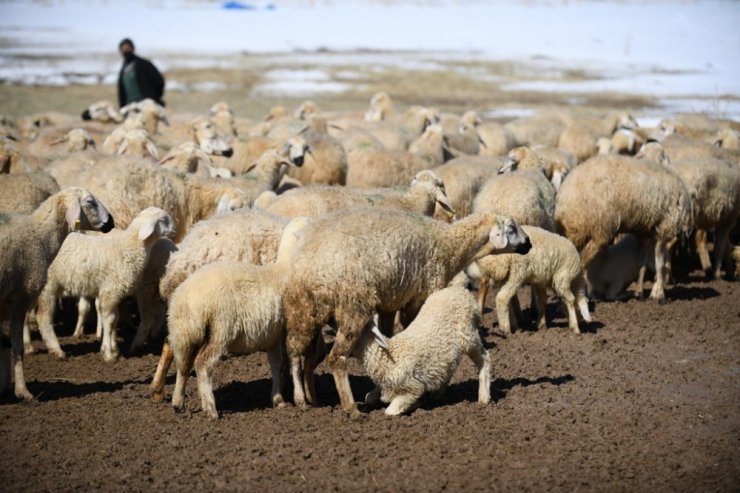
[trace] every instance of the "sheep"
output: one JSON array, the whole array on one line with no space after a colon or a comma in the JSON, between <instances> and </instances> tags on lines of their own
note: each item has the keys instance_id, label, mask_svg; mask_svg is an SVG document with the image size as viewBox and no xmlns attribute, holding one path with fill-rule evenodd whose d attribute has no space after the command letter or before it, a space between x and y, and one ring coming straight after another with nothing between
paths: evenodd
<instances>
[{"instance_id":1,"label":"sheep","mask_svg":"<svg viewBox=\"0 0 740 493\"><path fill-rule=\"evenodd\" d=\"M262 136L256 136L232 141L231 145L234 153L228 158L220 157L214 159L215 166L222 167L231 171L233 175L237 175L245 174L250 167L268 150L278 148L279 146L276 140Z\"/></svg>"},{"instance_id":2,"label":"sheep","mask_svg":"<svg viewBox=\"0 0 740 493\"><path fill-rule=\"evenodd\" d=\"M457 217L465 217L473 211L473 202L481 187L491 176L497 174L500 168L505 164L502 157L476 156L462 156L451 160L441 166L434 168L434 172L445 182L445 190L451 206L456 212ZM447 211L438 207L434 217L441 220L445 220L449 218Z\"/></svg>"},{"instance_id":3,"label":"sheep","mask_svg":"<svg viewBox=\"0 0 740 493\"><path fill-rule=\"evenodd\" d=\"M415 152L403 151L373 150L353 150L348 153L348 164L347 185L359 187L384 187L401 185L411 180L415 173L441 163L436 161L442 156L443 136L440 126L430 125L411 147Z\"/></svg>"},{"instance_id":4,"label":"sheep","mask_svg":"<svg viewBox=\"0 0 740 493\"><path fill-rule=\"evenodd\" d=\"M291 190L275 198L266 209L271 213L286 217L309 216L316 216L356 206L390 207L429 216L433 214L437 203L450 214L455 214L445 194L445 187L443 182L433 171L425 170L416 174L409 189L402 192L392 189L388 190L380 189L371 190L324 186L310 186Z\"/></svg>"},{"instance_id":5,"label":"sheep","mask_svg":"<svg viewBox=\"0 0 740 493\"><path fill-rule=\"evenodd\" d=\"M698 157L670 162L670 167L678 174L691 196L693 224L696 229L704 232L715 231L713 263L710 263L706 247L706 234L701 234L697 230L696 243L702 266L710 278L719 277L723 259L727 250L729 234L740 217L740 168L722 160L710 157ZM657 143L648 143L640 151L637 156L655 160L664 153L662 146ZM727 274L732 277L733 271L729 268Z\"/></svg>"},{"instance_id":6,"label":"sheep","mask_svg":"<svg viewBox=\"0 0 740 493\"><path fill-rule=\"evenodd\" d=\"M310 100L306 100L299 105L294 111L293 117L300 120L310 120L310 117L315 116L319 116L321 110L319 106L314 102Z\"/></svg>"},{"instance_id":7,"label":"sheep","mask_svg":"<svg viewBox=\"0 0 740 493\"><path fill-rule=\"evenodd\" d=\"M446 135L446 143L453 155L465 154L468 155L475 155L479 154L481 147L485 147L485 143L481 138L478 132L478 126L482 122L476 112L472 111L467 111L460 119L459 125L456 133Z\"/></svg>"},{"instance_id":8,"label":"sheep","mask_svg":"<svg viewBox=\"0 0 740 493\"><path fill-rule=\"evenodd\" d=\"M58 158L71 153L84 150L90 147L94 148L96 144L90 135L86 130L80 128L76 128L69 130L61 130L54 128L43 130L37 138L26 146L26 151L35 156L50 159Z\"/></svg>"},{"instance_id":9,"label":"sheep","mask_svg":"<svg viewBox=\"0 0 740 493\"><path fill-rule=\"evenodd\" d=\"M157 206L168 212L173 219L175 226L175 242L180 241L195 222L219 212L245 207L249 204L247 195L230 180L216 179L206 179L167 172L154 163L143 160L118 156L103 159L79 175L76 183L87 187L103 200L113 212L122 228L126 228L139 212L149 206Z\"/></svg>"},{"instance_id":10,"label":"sheep","mask_svg":"<svg viewBox=\"0 0 740 493\"><path fill-rule=\"evenodd\" d=\"M394 118L397 115L390 96L386 92L382 91L374 94L370 101L370 107L364 115L365 121L380 121Z\"/></svg>"},{"instance_id":11,"label":"sheep","mask_svg":"<svg viewBox=\"0 0 740 493\"><path fill-rule=\"evenodd\" d=\"M246 174L237 176L230 181L245 194L248 206L252 206L254 201L262 192L270 190L276 191L285 173L286 168L294 166L300 166L303 162L303 158L296 160L287 157L273 149L268 149L250 168Z\"/></svg>"},{"instance_id":12,"label":"sheep","mask_svg":"<svg viewBox=\"0 0 740 493\"><path fill-rule=\"evenodd\" d=\"M145 158L151 158L155 161L159 161L159 153L153 141L149 139L149 134L146 130L140 129L126 131L118 147L114 153L118 155L124 155L135 156Z\"/></svg>"},{"instance_id":13,"label":"sheep","mask_svg":"<svg viewBox=\"0 0 740 493\"><path fill-rule=\"evenodd\" d=\"M309 155L301 167L289 169L287 174L305 185L310 184L344 185L346 182L348 165L345 150L337 139L329 135L326 119L312 114L308 119L308 126L304 128L301 134L310 150Z\"/></svg>"},{"instance_id":14,"label":"sheep","mask_svg":"<svg viewBox=\"0 0 740 493\"><path fill-rule=\"evenodd\" d=\"M184 142L170 150L158 163L165 169L183 173L190 173L203 178L216 177L229 178L233 175L230 170L211 166L211 160L208 155L204 152L193 142Z\"/></svg>"},{"instance_id":15,"label":"sheep","mask_svg":"<svg viewBox=\"0 0 740 493\"><path fill-rule=\"evenodd\" d=\"M231 145L222 137L218 133L216 127L210 119L205 117L197 117L184 127L172 128L166 133L164 133L157 139L157 143L167 148L169 148L186 140L194 142L206 153L210 155L217 156L231 157L234 151Z\"/></svg>"},{"instance_id":16,"label":"sheep","mask_svg":"<svg viewBox=\"0 0 740 493\"><path fill-rule=\"evenodd\" d=\"M120 111L116 108L114 104L106 100L101 100L90 105L82 112L81 119L87 121L96 121L104 123L109 123L113 122L118 123L122 122L124 118Z\"/></svg>"},{"instance_id":17,"label":"sheep","mask_svg":"<svg viewBox=\"0 0 740 493\"><path fill-rule=\"evenodd\" d=\"M160 121L169 126L169 122L163 107L153 100L148 98L141 101L129 104L121 108L121 112L126 118L126 123L130 122L137 128L143 128L151 135L155 135L159 134L159 123Z\"/></svg>"},{"instance_id":18,"label":"sheep","mask_svg":"<svg viewBox=\"0 0 740 493\"><path fill-rule=\"evenodd\" d=\"M9 321L15 383L15 396L27 402L33 398L26 386L23 368L23 325L27 313L35 302L46 281L47 270L56 255L69 231L83 229L88 230L93 229L109 232L114 226L113 218L104 207L89 191L71 186L47 198L32 214L14 216L0 215L0 251L4 252L0 260L0 316ZM10 387L10 355L3 350L0 354L0 396Z\"/></svg>"},{"instance_id":19,"label":"sheep","mask_svg":"<svg viewBox=\"0 0 740 493\"><path fill-rule=\"evenodd\" d=\"M99 299L103 331L101 350L105 361L112 361L118 357L117 336L118 305L125 297L134 294L152 245L162 236L172 233L172 219L165 211L156 207L149 207L141 212L130 224L126 230L103 236L72 234L67 237L54 260L49 267L46 285L39 296L38 315L39 329L50 353L61 359L66 358L53 331L54 308L57 298L63 295Z\"/></svg>"},{"instance_id":20,"label":"sheep","mask_svg":"<svg viewBox=\"0 0 740 493\"><path fill-rule=\"evenodd\" d=\"M565 176L572 168L568 154L562 154L560 158L552 155L552 151L539 151L522 146L513 149L509 152L506 164L500 169L499 173L504 173L518 169L539 169L551 182L557 191L558 190ZM538 147L541 149L550 149L548 148Z\"/></svg>"},{"instance_id":21,"label":"sheep","mask_svg":"<svg viewBox=\"0 0 740 493\"><path fill-rule=\"evenodd\" d=\"M546 289L551 288L563 299L568 312L569 328L576 333L580 333L575 306L578 306L582 318L587 321L591 320L587 301L584 295L585 283L579 255L574 245L568 239L535 226L521 225L524 231L531 240L532 248L526 255L505 254L484 256L476 261L482 278L486 277L496 283L503 283L496 296L496 307L499 330L506 334L511 334L509 305L520 287L527 284L531 285L535 294L537 313L537 324L539 329L546 329L545 304L547 297ZM488 285L481 282L478 307L482 315Z\"/></svg>"},{"instance_id":22,"label":"sheep","mask_svg":"<svg viewBox=\"0 0 740 493\"><path fill-rule=\"evenodd\" d=\"M505 155L513 148L517 145L516 141L510 130L500 123L493 121L481 123L478 127L477 130L483 144L482 148L479 150L479 154L485 156L501 156Z\"/></svg>"},{"instance_id":23,"label":"sheep","mask_svg":"<svg viewBox=\"0 0 740 493\"><path fill-rule=\"evenodd\" d=\"M45 200L52 195L60 191L60 187L52 176L47 173L39 171L40 172L27 173L0 174L0 213L30 214Z\"/></svg>"},{"instance_id":24,"label":"sheep","mask_svg":"<svg viewBox=\"0 0 740 493\"><path fill-rule=\"evenodd\" d=\"M656 279L649 297L662 303L666 301L664 289L664 268L667 255L667 244L691 226L691 207L690 196L679 176L662 164L623 156L601 155L590 159L573 170L560 188L556 197L555 220L558 230L574 243L580 251L583 269L587 270L595 255L610 243L617 233L629 232L641 237L652 237L656 238L655 253Z\"/></svg>"},{"instance_id":25,"label":"sheep","mask_svg":"<svg viewBox=\"0 0 740 493\"><path fill-rule=\"evenodd\" d=\"M722 148L737 150L740 149L740 132L730 129L720 129L712 140L712 145Z\"/></svg>"},{"instance_id":26,"label":"sheep","mask_svg":"<svg viewBox=\"0 0 740 493\"><path fill-rule=\"evenodd\" d=\"M560 135L564 126L564 124L561 117L550 112L541 112L530 117L519 118L505 124L504 127L513 137L516 146L529 146L538 144L556 147Z\"/></svg>"},{"instance_id":27,"label":"sheep","mask_svg":"<svg viewBox=\"0 0 740 493\"><path fill-rule=\"evenodd\" d=\"M650 243L631 234L624 234L616 243L601 250L594 258L588 267L587 276L592 295L597 298L612 301L622 298L622 294L640 275L640 270L647 264L649 270L654 270L654 265L650 263L651 258L647 255ZM642 296L642 285L638 282L636 296Z\"/></svg>"},{"instance_id":28,"label":"sheep","mask_svg":"<svg viewBox=\"0 0 740 493\"><path fill-rule=\"evenodd\" d=\"M225 135L233 137L237 137L237 130L235 124L232 110L226 102L221 101L212 105L209 111L209 116L211 120L216 127L218 131Z\"/></svg>"},{"instance_id":29,"label":"sheep","mask_svg":"<svg viewBox=\"0 0 740 493\"><path fill-rule=\"evenodd\" d=\"M352 395L345 363L367 322L377 310L381 330L388 335L396 311L402 310L402 322L406 325L412 320L429 294L446 286L451 279L475 258L476 254L489 244L494 253L511 252L527 253L529 246L529 239L512 220L494 213L475 214L454 223L448 224L408 212L364 208L344 211L323 216L304 227L291 258L291 267L283 302L287 322L286 347L290 360L294 391L294 404L303 407L314 401L313 372L318 358L309 349L317 339L321 326L333 320L337 329L335 343L328 357L328 364L333 374L343 410L355 416L357 411ZM305 383L301 373L301 358L304 354L303 371Z\"/></svg>"},{"instance_id":30,"label":"sheep","mask_svg":"<svg viewBox=\"0 0 740 493\"><path fill-rule=\"evenodd\" d=\"M159 295L168 300L192 272L214 263L232 261L242 264L265 265L278 262L284 263L292 249L296 241L294 235L309 222L305 217L296 218L290 221L260 211L242 211L205 221L199 225L183 242L180 249L172 255L160 284ZM150 386L153 401L158 402L162 401L166 374L173 358L172 348L169 343L165 342L157 369Z\"/></svg>"},{"instance_id":31,"label":"sheep","mask_svg":"<svg viewBox=\"0 0 740 493\"><path fill-rule=\"evenodd\" d=\"M483 345L478 330L480 319L473 296L464 287L452 286L432 293L421 308L417 317L406 329L388 340L374 327L361 333L353 352L377 387L365 397L366 404L375 404L378 400L389 404L385 411L385 415L399 415L411 410L418 400L426 393L440 394L449 383L463 355L468 355L477 367L479 374L478 403L486 404L490 403L491 365L489 353Z\"/></svg>"}]
</instances>

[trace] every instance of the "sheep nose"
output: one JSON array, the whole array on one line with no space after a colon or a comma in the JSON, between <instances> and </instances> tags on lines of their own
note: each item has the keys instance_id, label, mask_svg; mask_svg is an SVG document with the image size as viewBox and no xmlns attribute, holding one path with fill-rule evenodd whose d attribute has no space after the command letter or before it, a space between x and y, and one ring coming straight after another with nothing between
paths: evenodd
<instances>
[{"instance_id":1,"label":"sheep nose","mask_svg":"<svg viewBox=\"0 0 740 493\"><path fill-rule=\"evenodd\" d=\"M110 231L114 228L114 220L112 215L109 215L108 221L101 227L101 232L106 233Z\"/></svg>"},{"instance_id":2,"label":"sheep nose","mask_svg":"<svg viewBox=\"0 0 740 493\"><path fill-rule=\"evenodd\" d=\"M222 152L222 154L223 156L228 158L232 156L233 154L233 149L231 148L229 148Z\"/></svg>"},{"instance_id":3,"label":"sheep nose","mask_svg":"<svg viewBox=\"0 0 740 493\"><path fill-rule=\"evenodd\" d=\"M292 159L292 162L296 165L294 166L300 167L303 165L304 161L304 156L302 155L300 156L298 156Z\"/></svg>"},{"instance_id":4,"label":"sheep nose","mask_svg":"<svg viewBox=\"0 0 740 493\"><path fill-rule=\"evenodd\" d=\"M89 109L87 109L83 111L81 115L82 120L88 121L92 120L92 118Z\"/></svg>"},{"instance_id":5,"label":"sheep nose","mask_svg":"<svg viewBox=\"0 0 740 493\"><path fill-rule=\"evenodd\" d=\"M532 246L532 245L530 240L528 236L526 240L524 243L520 244L516 247L515 252L518 254L527 254L530 250Z\"/></svg>"}]
</instances>

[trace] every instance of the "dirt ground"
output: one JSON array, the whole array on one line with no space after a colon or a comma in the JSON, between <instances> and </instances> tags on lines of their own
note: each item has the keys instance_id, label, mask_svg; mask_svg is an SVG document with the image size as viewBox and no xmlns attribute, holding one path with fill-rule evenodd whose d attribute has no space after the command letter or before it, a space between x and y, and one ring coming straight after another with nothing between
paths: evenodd
<instances>
[{"instance_id":1,"label":"dirt ground","mask_svg":"<svg viewBox=\"0 0 740 493\"><path fill-rule=\"evenodd\" d=\"M144 356L123 358L112 364L103 363L91 327L83 340L72 339L70 325L57 328L69 359L60 362L45 352L40 341L33 342L39 352L26 358L26 374L35 402L21 405L6 397L0 404L0 469L4 491L88 490L123 491L239 490L244 491L570 491L733 491L740 485L740 384L740 284L720 280L707 282L696 274L668 290L669 304L635 300L599 304L583 335L572 334L552 299L547 311L554 318L548 331L523 330L505 339L494 334L494 312L486 312L484 335L493 360L492 404L478 405L476 372L471 362L464 360L445 396L438 402L426 402L409 416L390 418L373 408L355 422L341 412L331 376L321 364L317 382L319 407L271 409L269 370L265 354L234 357L221 362L216 371L216 399L222 418L213 422L197 411L195 379L189 379L186 413L176 414L168 403L154 404L148 397L148 385L157 362L156 345ZM353 360L351 383L359 401L372 385ZM125 348L133 335L123 331ZM167 390L169 396L175 377L169 376Z\"/></svg>"}]
</instances>

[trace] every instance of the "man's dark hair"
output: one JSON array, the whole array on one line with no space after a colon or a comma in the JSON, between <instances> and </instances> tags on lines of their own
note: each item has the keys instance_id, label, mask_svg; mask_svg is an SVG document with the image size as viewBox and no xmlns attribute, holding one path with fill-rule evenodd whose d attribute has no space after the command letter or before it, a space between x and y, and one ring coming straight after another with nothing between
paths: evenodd
<instances>
[{"instance_id":1,"label":"man's dark hair","mask_svg":"<svg viewBox=\"0 0 740 493\"><path fill-rule=\"evenodd\" d=\"M129 38L125 38L121 40L118 46L119 46L119 50L123 45L127 44L131 46L132 50L136 49L135 48L133 41Z\"/></svg>"}]
</instances>

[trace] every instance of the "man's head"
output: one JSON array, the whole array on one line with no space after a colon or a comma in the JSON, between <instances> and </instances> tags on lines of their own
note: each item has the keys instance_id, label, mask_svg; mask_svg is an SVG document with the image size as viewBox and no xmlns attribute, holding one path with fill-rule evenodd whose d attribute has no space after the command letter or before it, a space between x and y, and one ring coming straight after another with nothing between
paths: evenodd
<instances>
[{"instance_id":1,"label":"man's head","mask_svg":"<svg viewBox=\"0 0 740 493\"><path fill-rule=\"evenodd\" d=\"M134 44L132 40L128 38L125 38L119 42L119 51L125 60L129 60L133 57L134 49Z\"/></svg>"}]
</instances>

